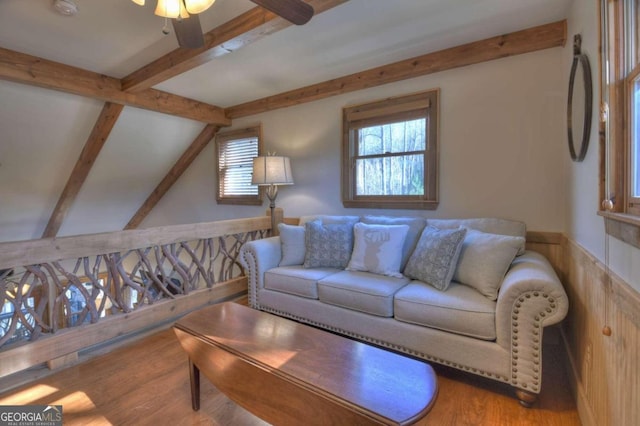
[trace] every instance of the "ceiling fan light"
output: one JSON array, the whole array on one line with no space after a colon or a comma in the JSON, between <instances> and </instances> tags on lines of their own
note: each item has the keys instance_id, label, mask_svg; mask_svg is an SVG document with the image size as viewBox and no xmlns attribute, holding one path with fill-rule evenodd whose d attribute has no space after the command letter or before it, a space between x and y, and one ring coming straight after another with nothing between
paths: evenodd
<instances>
[{"instance_id":1,"label":"ceiling fan light","mask_svg":"<svg viewBox=\"0 0 640 426\"><path fill-rule=\"evenodd\" d=\"M169 18L176 18L180 16L181 8L181 0L158 0L156 9L154 13L159 16Z\"/></svg>"},{"instance_id":2,"label":"ceiling fan light","mask_svg":"<svg viewBox=\"0 0 640 426\"><path fill-rule=\"evenodd\" d=\"M66 16L74 16L78 11L78 7L73 0L54 0L53 5L54 10L60 14Z\"/></svg>"},{"instance_id":3,"label":"ceiling fan light","mask_svg":"<svg viewBox=\"0 0 640 426\"><path fill-rule=\"evenodd\" d=\"M144 6L145 2L145 0L131 0L135 3L141 6Z\"/></svg>"},{"instance_id":4,"label":"ceiling fan light","mask_svg":"<svg viewBox=\"0 0 640 426\"><path fill-rule=\"evenodd\" d=\"M185 3L187 11L192 14L198 14L203 12L214 4L215 0L185 0Z\"/></svg>"}]
</instances>

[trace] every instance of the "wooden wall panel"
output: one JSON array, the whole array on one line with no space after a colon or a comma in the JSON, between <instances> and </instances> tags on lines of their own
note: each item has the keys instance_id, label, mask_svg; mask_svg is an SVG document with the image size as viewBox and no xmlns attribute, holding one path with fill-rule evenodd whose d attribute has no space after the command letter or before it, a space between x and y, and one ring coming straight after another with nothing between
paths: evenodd
<instances>
[{"instance_id":1,"label":"wooden wall panel","mask_svg":"<svg viewBox=\"0 0 640 426\"><path fill-rule=\"evenodd\" d=\"M640 425L640 402L638 395L640 388L640 294L613 273L607 274L605 265L573 241L566 239L564 243L564 282L570 303L569 314L562 327L569 358L571 379L575 392L579 414L584 425ZM607 324L611 329L611 336L604 335L603 329Z\"/></svg>"}]
</instances>

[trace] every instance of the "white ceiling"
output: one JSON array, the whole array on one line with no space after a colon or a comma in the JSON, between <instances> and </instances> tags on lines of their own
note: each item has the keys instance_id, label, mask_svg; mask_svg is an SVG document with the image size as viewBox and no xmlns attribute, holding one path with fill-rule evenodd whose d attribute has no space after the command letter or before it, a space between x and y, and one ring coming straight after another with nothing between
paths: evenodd
<instances>
[{"instance_id":1,"label":"white ceiling","mask_svg":"<svg viewBox=\"0 0 640 426\"><path fill-rule=\"evenodd\" d=\"M293 26L161 84L156 88L225 107L452 46L566 18L570 0L351 0L346 3L313 18L308 24L299 27ZM61 16L52 10L52 0L0 0L0 47L22 52L120 78L177 47L174 35L162 36L163 19L154 15L155 0L148 0L145 7L136 6L131 0L76 0L80 12L74 17ZM201 15L203 30L207 31L256 6L248 0L217 0L212 7Z\"/></svg>"}]
</instances>

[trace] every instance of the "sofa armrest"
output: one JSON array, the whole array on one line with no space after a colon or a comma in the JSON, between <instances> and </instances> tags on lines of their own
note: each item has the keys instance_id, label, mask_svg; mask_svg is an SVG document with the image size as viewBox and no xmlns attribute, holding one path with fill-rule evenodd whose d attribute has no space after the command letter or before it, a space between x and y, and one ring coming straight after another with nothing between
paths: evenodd
<instances>
[{"instance_id":1,"label":"sofa armrest","mask_svg":"<svg viewBox=\"0 0 640 426\"><path fill-rule=\"evenodd\" d=\"M510 352L512 357L512 369L510 379L513 385L538 393L541 376L541 357L543 328L561 321L566 316L568 309L568 299L564 289L554 270L547 259L539 253L528 251L521 256L515 258L505 277L499 292L496 309L497 343Z\"/></svg>"},{"instance_id":2,"label":"sofa armrest","mask_svg":"<svg viewBox=\"0 0 640 426\"><path fill-rule=\"evenodd\" d=\"M241 249L239 261L243 267L248 278L248 295L250 307L258 308L257 290L264 287L264 273L270 269L278 266L281 258L281 251L280 238L276 236L252 241L245 243Z\"/></svg>"}]
</instances>

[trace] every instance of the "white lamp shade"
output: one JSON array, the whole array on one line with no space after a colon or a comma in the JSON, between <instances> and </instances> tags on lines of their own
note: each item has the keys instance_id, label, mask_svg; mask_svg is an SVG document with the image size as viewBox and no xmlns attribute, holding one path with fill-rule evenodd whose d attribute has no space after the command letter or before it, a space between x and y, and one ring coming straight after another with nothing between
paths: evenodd
<instances>
[{"instance_id":1,"label":"white lamp shade","mask_svg":"<svg viewBox=\"0 0 640 426\"><path fill-rule=\"evenodd\" d=\"M135 3L141 6L144 6L145 2L145 0L131 0Z\"/></svg>"},{"instance_id":2,"label":"white lamp shade","mask_svg":"<svg viewBox=\"0 0 640 426\"><path fill-rule=\"evenodd\" d=\"M253 168L252 185L290 185L294 183L293 181L289 157L277 156L264 156L254 158L253 163Z\"/></svg>"},{"instance_id":3,"label":"white lamp shade","mask_svg":"<svg viewBox=\"0 0 640 426\"><path fill-rule=\"evenodd\" d=\"M156 9L154 13L159 16L170 18L176 18L180 16L182 0L158 0Z\"/></svg>"},{"instance_id":4,"label":"white lamp shade","mask_svg":"<svg viewBox=\"0 0 640 426\"><path fill-rule=\"evenodd\" d=\"M206 10L214 4L215 0L185 0L186 10L191 14L198 14Z\"/></svg>"}]
</instances>

